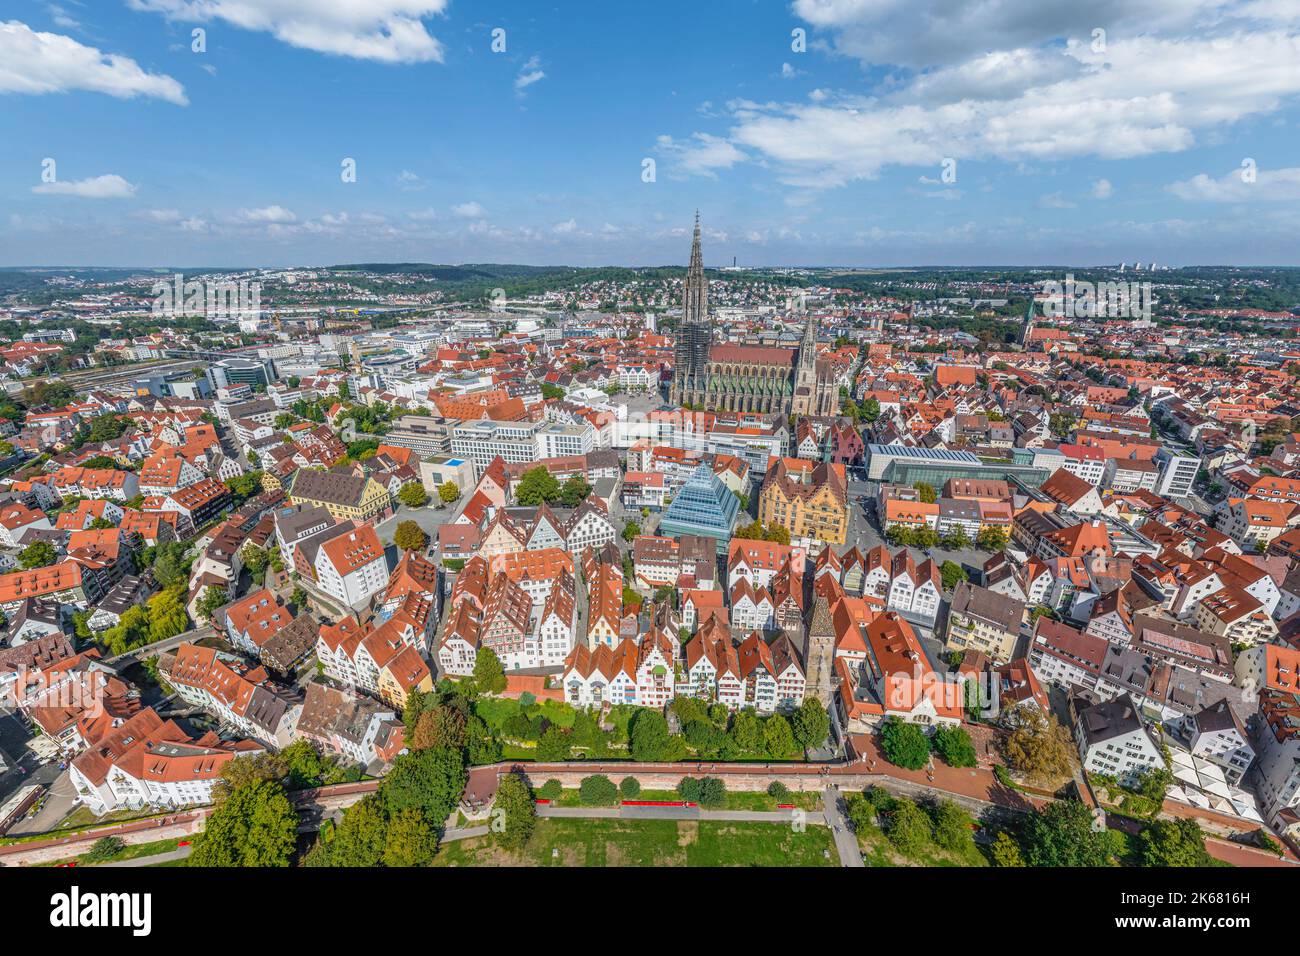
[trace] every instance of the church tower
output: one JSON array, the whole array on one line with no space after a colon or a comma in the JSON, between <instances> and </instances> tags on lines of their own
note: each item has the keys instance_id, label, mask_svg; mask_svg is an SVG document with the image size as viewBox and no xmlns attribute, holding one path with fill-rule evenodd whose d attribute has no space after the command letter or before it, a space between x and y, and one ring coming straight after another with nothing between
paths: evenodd
<instances>
[{"instance_id":1,"label":"church tower","mask_svg":"<svg viewBox=\"0 0 1300 956\"><path fill-rule=\"evenodd\" d=\"M700 220L697 210L689 265L685 283L681 321L676 334L674 381L669 399L676 404L687 402L701 404L707 385L707 371L712 334L712 326L708 308L708 282L704 272L702 257Z\"/></svg>"},{"instance_id":2,"label":"church tower","mask_svg":"<svg viewBox=\"0 0 1300 956\"><path fill-rule=\"evenodd\" d=\"M817 361L815 317L813 313L809 313L798 352L791 411L798 415L817 415L824 414L820 407L816 369Z\"/></svg>"}]
</instances>

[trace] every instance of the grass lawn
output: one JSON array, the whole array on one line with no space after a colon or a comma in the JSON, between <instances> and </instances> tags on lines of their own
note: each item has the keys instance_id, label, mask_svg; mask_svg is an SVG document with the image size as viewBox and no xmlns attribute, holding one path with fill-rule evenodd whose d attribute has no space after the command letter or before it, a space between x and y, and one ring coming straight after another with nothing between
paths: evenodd
<instances>
[{"instance_id":1,"label":"grass lawn","mask_svg":"<svg viewBox=\"0 0 1300 956\"><path fill-rule=\"evenodd\" d=\"M29 834L22 836L0 838L0 845L4 846L43 840L55 837L61 837L113 823L149 819L166 815L155 812L142 814L138 811L125 809L111 812L97 818L85 805L79 805L67 816L62 819L55 828L47 832Z\"/></svg>"},{"instance_id":2,"label":"grass lawn","mask_svg":"<svg viewBox=\"0 0 1300 956\"><path fill-rule=\"evenodd\" d=\"M784 825L711 821L591 819L539 819L532 838L523 850L516 852L504 850L485 837L448 844L439 851L435 866L702 866L838 866L829 828L809 825L801 834Z\"/></svg>"},{"instance_id":3,"label":"grass lawn","mask_svg":"<svg viewBox=\"0 0 1300 956\"><path fill-rule=\"evenodd\" d=\"M735 810L774 811L778 809L778 803L788 803L806 810L821 809L821 796L817 792L793 793L779 801L763 791L750 792L727 792L725 805L721 809ZM676 801L682 798L673 790L643 790L633 799L660 801ZM554 805L564 807L582 807L578 789L565 789L559 799L553 801ZM610 779L617 785L621 779L615 774Z\"/></svg>"},{"instance_id":4,"label":"grass lawn","mask_svg":"<svg viewBox=\"0 0 1300 956\"><path fill-rule=\"evenodd\" d=\"M176 850L180 837L160 840L137 844L129 844L123 847L119 852L100 862L112 862L128 860L162 854ZM68 862L74 860L81 866L93 865L87 859L88 853L83 853L75 857L65 858L45 864L41 866L54 866L59 863Z\"/></svg>"},{"instance_id":5,"label":"grass lawn","mask_svg":"<svg viewBox=\"0 0 1300 956\"><path fill-rule=\"evenodd\" d=\"M857 834L865 865L873 867L981 867L989 865L984 856L976 846L965 854L953 852L931 843L912 856L904 855L879 828L872 827Z\"/></svg>"}]
</instances>

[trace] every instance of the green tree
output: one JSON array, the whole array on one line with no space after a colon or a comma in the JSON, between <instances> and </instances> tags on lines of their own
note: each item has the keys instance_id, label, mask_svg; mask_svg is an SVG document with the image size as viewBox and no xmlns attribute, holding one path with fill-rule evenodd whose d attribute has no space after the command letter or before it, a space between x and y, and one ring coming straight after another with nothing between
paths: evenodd
<instances>
[{"instance_id":1,"label":"green tree","mask_svg":"<svg viewBox=\"0 0 1300 956\"><path fill-rule=\"evenodd\" d=\"M933 839L937 845L959 855L973 855L975 850L971 816L950 800L940 800L932 810Z\"/></svg>"},{"instance_id":2,"label":"green tree","mask_svg":"<svg viewBox=\"0 0 1300 956\"><path fill-rule=\"evenodd\" d=\"M543 383L541 386L541 393L544 400L554 400L563 399L566 393L564 389L549 383Z\"/></svg>"},{"instance_id":3,"label":"green tree","mask_svg":"<svg viewBox=\"0 0 1300 956\"><path fill-rule=\"evenodd\" d=\"M1025 824L1022 844L1027 862L1030 866L1073 867L1096 867L1109 866L1111 861L1110 843L1104 831L1094 829L1093 814L1083 803L1077 800L1059 800L1052 802L1040 812L1029 814Z\"/></svg>"},{"instance_id":4,"label":"green tree","mask_svg":"<svg viewBox=\"0 0 1300 956\"><path fill-rule=\"evenodd\" d=\"M782 759L793 755L796 749L795 739L788 720L779 713L768 718L764 727L764 744L767 754L774 758Z\"/></svg>"},{"instance_id":5,"label":"green tree","mask_svg":"<svg viewBox=\"0 0 1300 956\"><path fill-rule=\"evenodd\" d=\"M507 679L501 664L495 653L489 647L480 647L477 651L473 675L476 685L482 692L490 694L499 694L505 690L507 685Z\"/></svg>"},{"instance_id":6,"label":"green tree","mask_svg":"<svg viewBox=\"0 0 1300 956\"><path fill-rule=\"evenodd\" d=\"M423 552L428 542L427 536L418 523L412 520L399 522L394 535L394 542L402 551L410 551Z\"/></svg>"},{"instance_id":7,"label":"green tree","mask_svg":"<svg viewBox=\"0 0 1300 956\"><path fill-rule=\"evenodd\" d=\"M27 570L49 566L53 564L57 558L57 553L54 547L50 542L43 540L35 540L21 551L18 556L19 563L22 569Z\"/></svg>"},{"instance_id":8,"label":"green tree","mask_svg":"<svg viewBox=\"0 0 1300 956\"><path fill-rule=\"evenodd\" d=\"M205 867L288 867L297 843L298 815L286 795L282 785L273 780L263 780L237 788L211 812L206 821L204 831L195 839L189 865Z\"/></svg>"},{"instance_id":9,"label":"green tree","mask_svg":"<svg viewBox=\"0 0 1300 956\"><path fill-rule=\"evenodd\" d=\"M376 795L371 794L347 809L329 845L328 855L329 865L336 867L365 868L378 866L382 862L388 837L388 819L383 804Z\"/></svg>"},{"instance_id":10,"label":"green tree","mask_svg":"<svg viewBox=\"0 0 1300 956\"><path fill-rule=\"evenodd\" d=\"M913 537L912 544L916 547L928 550L937 547L940 541L940 537L938 533L934 528L926 527L920 527L913 530Z\"/></svg>"},{"instance_id":11,"label":"green tree","mask_svg":"<svg viewBox=\"0 0 1300 956\"><path fill-rule=\"evenodd\" d=\"M1005 529L991 526L982 528L976 538L976 547L980 550L994 552L1004 551L1008 543L1008 535Z\"/></svg>"},{"instance_id":12,"label":"green tree","mask_svg":"<svg viewBox=\"0 0 1300 956\"><path fill-rule=\"evenodd\" d=\"M267 551L252 544L247 544L240 550L240 557L243 564L253 578L255 582L260 582L270 561L270 557Z\"/></svg>"},{"instance_id":13,"label":"green tree","mask_svg":"<svg viewBox=\"0 0 1300 956\"><path fill-rule=\"evenodd\" d=\"M654 762L663 760L668 751L671 737L667 721L663 714L657 710L642 709L637 712L630 724L630 751L633 759L643 762Z\"/></svg>"},{"instance_id":14,"label":"green tree","mask_svg":"<svg viewBox=\"0 0 1300 956\"><path fill-rule=\"evenodd\" d=\"M891 809L885 816L886 823L885 834L898 850L908 856L915 856L931 843L931 826L929 818L912 800L900 799L895 801Z\"/></svg>"},{"instance_id":15,"label":"green tree","mask_svg":"<svg viewBox=\"0 0 1300 956\"><path fill-rule=\"evenodd\" d=\"M635 800L640 794L641 790L641 786L637 778L632 776L627 776L620 781L619 788L620 794L624 800Z\"/></svg>"},{"instance_id":16,"label":"green tree","mask_svg":"<svg viewBox=\"0 0 1300 956\"><path fill-rule=\"evenodd\" d=\"M557 800L563 795L563 786L559 780L553 778L547 780L537 792L538 797L552 801Z\"/></svg>"},{"instance_id":17,"label":"green tree","mask_svg":"<svg viewBox=\"0 0 1300 956\"><path fill-rule=\"evenodd\" d=\"M735 748L744 753L758 753L763 746L763 730L761 722L755 713L749 708L736 713L732 721L732 725L728 734Z\"/></svg>"},{"instance_id":18,"label":"green tree","mask_svg":"<svg viewBox=\"0 0 1300 956\"><path fill-rule=\"evenodd\" d=\"M460 498L461 494L460 489L454 481L448 480L438 487L439 499L444 505L454 503Z\"/></svg>"},{"instance_id":19,"label":"green tree","mask_svg":"<svg viewBox=\"0 0 1300 956\"><path fill-rule=\"evenodd\" d=\"M794 737L799 746L805 749L811 749L817 747L825 741L830 732L830 719L826 709L816 697L810 697L805 699L792 716L791 720Z\"/></svg>"},{"instance_id":20,"label":"green tree","mask_svg":"<svg viewBox=\"0 0 1300 956\"><path fill-rule=\"evenodd\" d=\"M845 799L845 806L850 825L854 832L859 834L870 833L877 825L878 809L875 803L865 792L861 794L849 794Z\"/></svg>"},{"instance_id":21,"label":"green tree","mask_svg":"<svg viewBox=\"0 0 1300 956\"><path fill-rule=\"evenodd\" d=\"M492 829L499 844L508 849L517 850L525 846L531 837L535 827L536 809L533 794L521 774L511 773L501 778L494 801Z\"/></svg>"},{"instance_id":22,"label":"green tree","mask_svg":"<svg viewBox=\"0 0 1300 956\"><path fill-rule=\"evenodd\" d=\"M152 643L184 633L188 628L190 623L184 602L186 593L183 588L171 587L151 597L147 603L148 633L148 642ZM224 589L215 589L209 588L208 591L216 590L224 595Z\"/></svg>"},{"instance_id":23,"label":"green tree","mask_svg":"<svg viewBox=\"0 0 1300 956\"><path fill-rule=\"evenodd\" d=\"M127 845L120 837L108 836L96 840L89 851L84 855L84 861L92 864L106 862L111 860L124 850Z\"/></svg>"},{"instance_id":24,"label":"green tree","mask_svg":"<svg viewBox=\"0 0 1300 956\"><path fill-rule=\"evenodd\" d=\"M536 506L546 502L555 502L561 497L561 486L557 479L542 465L524 472L516 488L516 500L520 505Z\"/></svg>"},{"instance_id":25,"label":"green tree","mask_svg":"<svg viewBox=\"0 0 1300 956\"><path fill-rule=\"evenodd\" d=\"M467 776L461 752L448 748L435 748L399 755L379 787L378 793L390 817L409 807L419 810L428 821L440 827L459 802L467 781Z\"/></svg>"},{"instance_id":26,"label":"green tree","mask_svg":"<svg viewBox=\"0 0 1300 956\"><path fill-rule=\"evenodd\" d=\"M618 789L609 778L603 775L593 775L582 779L579 788L579 801L586 806L610 806L616 803L619 798Z\"/></svg>"},{"instance_id":27,"label":"green tree","mask_svg":"<svg viewBox=\"0 0 1300 956\"><path fill-rule=\"evenodd\" d=\"M420 508L429 502L429 497L421 483L417 481L411 481L402 485L398 492L397 496L400 503L411 508Z\"/></svg>"},{"instance_id":28,"label":"green tree","mask_svg":"<svg viewBox=\"0 0 1300 956\"><path fill-rule=\"evenodd\" d=\"M491 733L482 719L472 715L466 722L465 745L470 763L476 766L494 763L502 758L502 744Z\"/></svg>"},{"instance_id":29,"label":"green tree","mask_svg":"<svg viewBox=\"0 0 1300 956\"><path fill-rule=\"evenodd\" d=\"M966 531L960 527L955 527L946 535L942 537L941 543L947 550L958 551L966 549L971 546L971 541Z\"/></svg>"},{"instance_id":30,"label":"green tree","mask_svg":"<svg viewBox=\"0 0 1300 956\"><path fill-rule=\"evenodd\" d=\"M1025 867L1025 861L1019 846L1013 837L1007 831L1000 831L990 846L990 855L995 866L1002 867Z\"/></svg>"},{"instance_id":31,"label":"green tree","mask_svg":"<svg viewBox=\"0 0 1300 956\"><path fill-rule=\"evenodd\" d=\"M229 593L226 588L209 585L205 589L201 598L196 606L196 610L200 618L206 623L211 623L215 612L230 601Z\"/></svg>"},{"instance_id":32,"label":"green tree","mask_svg":"<svg viewBox=\"0 0 1300 956\"><path fill-rule=\"evenodd\" d=\"M937 492L933 485L923 482L915 482L914 487L917 492L921 502L931 504L937 502Z\"/></svg>"},{"instance_id":33,"label":"green tree","mask_svg":"<svg viewBox=\"0 0 1300 956\"><path fill-rule=\"evenodd\" d=\"M877 421L881 413L880 402L874 397L868 397L861 406L862 415L863 419L870 423Z\"/></svg>"},{"instance_id":34,"label":"green tree","mask_svg":"<svg viewBox=\"0 0 1300 956\"><path fill-rule=\"evenodd\" d=\"M414 733L411 738L411 748L418 750L437 748L446 748L458 750L465 745L467 719L464 713L452 706L443 704L423 710L418 716Z\"/></svg>"},{"instance_id":35,"label":"green tree","mask_svg":"<svg viewBox=\"0 0 1300 956\"><path fill-rule=\"evenodd\" d=\"M975 767L977 763L977 755L969 734L959 726L942 726L937 728L931 742L934 750L952 767Z\"/></svg>"},{"instance_id":36,"label":"green tree","mask_svg":"<svg viewBox=\"0 0 1300 956\"><path fill-rule=\"evenodd\" d=\"M633 521L628 521L623 529L621 537L625 542L630 543L641 534L641 529L639 524Z\"/></svg>"},{"instance_id":37,"label":"green tree","mask_svg":"<svg viewBox=\"0 0 1300 956\"><path fill-rule=\"evenodd\" d=\"M1191 819L1155 820L1140 833L1142 865L1150 867L1204 867L1214 864L1204 843L1204 836L1197 821Z\"/></svg>"},{"instance_id":38,"label":"green tree","mask_svg":"<svg viewBox=\"0 0 1300 956\"><path fill-rule=\"evenodd\" d=\"M291 791L320 786L329 764L307 739L298 739L279 753L286 775L286 788Z\"/></svg>"},{"instance_id":39,"label":"green tree","mask_svg":"<svg viewBox=\"0 0 1300 956\"><path fill-rule=\"evenodd\" d=\"M726 805L726 788L725 783L722 779L714 777L704 777L699 780L698 794L697 801L703 809L719 809Z\"/></svg>"},{"instance_id":40,"label":"green tree","mask_svg":"<svg viewBox=\"0 0 1300 956\"><path fill-rule=\"evenodd\" d=\"M895 716L891 716L880 727L880 740L882 752L888 761L905 769L917 770L928 764L930 749L929 741L919 726L901 720Z\"/></svg>"},{"instance_id":41,"label":"green tree","mask_svg":"<svg viewBox=\"0 0 1300 956\"><path fill-rule=\"evenodd\" d=\"M261 480L263 472L253 471L227 479L224 483L231 493L236 505L240 504L260 493L262 489Z\"/></svg>"},{"instance_id":42,"label":"green tree","mask_svg":"<svg viewBox=\"0 0 1300 956\"><path fill-rule=\"evenodd\" d=\"M413 737L421 714L436 705L436 698L434 694L426 694L416 689L411 689L408 693L403 709L402 719L408 741Z\"/></svg>"},{"instance_id":43,"label":"green tree","mask_svg":"<svg viewBox=\"0 0 1300 956\"><path fill-rule=\"evenodd\" d=\"M189 563L186 559L186 547L178 542L169 542L156 547L152 562L146 561L152 568L155 581L165 589L174 587L187 581L189 570Z\"/></svg>"},{"instance_id":44,"label":"green tree","mask_svg":"<svg viewBox=\"0 0 1300 956\"><path fill-rule=\"evenodd\" d=\"M1069 732L1059 723L1054 715L1045 716L1035 707L1021 707L1013 710L1015 727L1003 744L1004 755L1012 768L1027 775L1032 782L1048 784L1072 774L1075 758L1075 751Z\"/></svg>"},{"instance_id":45,"label":"green tree","mask_svg":"<svg viewBox=\"0 0 1300 956\"><path fill-rule=\"evenodd\" d=\"M552 725L543 732L538 742L536 750L536 759L545 762L558 762L567 761L571 756L572 743L570 735L558 726Z\"/></svg>"},{"instance_id":46,"label":"green tree","mask_svg":"<svg viewBox=\"0 0 1300 956\"><path fill-rule=\"evenodd\" d=\"M969 580L967 573L961 565L951 561L944 561L940 568L943 587L947 591L953 590L960 582Z\"/></svg>"},{"instance_id":47,"label":"green tree","mask_svg":"<svg viewBox=\"0 0 1300 956\"><path fill-rule=\"evenodd\" d=\"M574 475L565 482L561 491L561 501L566 507L575 508L591 494L592 487L582 475Z\"/></svg>"}]
</instances>

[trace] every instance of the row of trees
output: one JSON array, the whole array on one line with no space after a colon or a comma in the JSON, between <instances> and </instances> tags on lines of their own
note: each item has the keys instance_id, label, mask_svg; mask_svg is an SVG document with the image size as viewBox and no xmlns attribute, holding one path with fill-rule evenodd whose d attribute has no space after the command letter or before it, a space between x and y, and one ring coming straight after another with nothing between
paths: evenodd
<instances>
[{"instance_id":1,"label":"row of trees","mask_svg":"<svg viewBox=\"0 0 1300 956\"><path fill-rule=\"evenodd\" d=\"M927 765L932 751L940 755L951 767L973 767L977 765L976 753L969 734L960 726L939 726L933 735L927 736L920 726L890 716L881 726L879 736L882 753L889 762L906 769L917 770Z\"/></svg>"},{"instance_id":2,"label":"row of trees","mask_svg":"<svg viewBox=\"0 0 1300 956\"><path fill-rule=\"evenodd\" d=\"M774 524L765 526L762 521L756 520L750 524L740 527L734 531L733 537L750 540L762 540L786 545L790 544L790 533L788 529L782 526Z\"/></svg>"},{"instance_id":3,"label":"row of trees","mask_svg":"<svg viewBox=\"0 0 1300 956\"><path fill-rule=\"evenodd\" d=\"M990 527L982 528L973 541L964 529L957 528L946 535L940 535L938 531L930 527L910 528L899 525L893 525L886 529L885 538L894 547L908 546L927 550L940 547L946 550L957 551L974 547L982 551L999 552L1006 548L1010 537L1005 529Z\"/></svg>"}]
</instances>

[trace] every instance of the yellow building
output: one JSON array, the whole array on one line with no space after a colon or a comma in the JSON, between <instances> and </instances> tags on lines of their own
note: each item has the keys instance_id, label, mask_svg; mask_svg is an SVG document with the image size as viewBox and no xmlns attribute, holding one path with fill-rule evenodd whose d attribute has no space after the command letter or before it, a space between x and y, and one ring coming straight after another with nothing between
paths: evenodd
<instances>
[{"instance_id":1,"label":"yellow building","mask_svg":"<svg viewBox=\"0 0 1300 956\"><path fill-rule=\"evenodd\" d=\"M780 459L767 473L760 492L759 505L759 519L767 526L779 526L788 529L792 541L801 538L815 539L831 544L842 544L846 542L849 523L847 480L843 465L825 463L806 469L794 470L785 459Z\"/></svg>"},{"instance_id":2,"label":"yellow building","mask_svg":"<svg viewBox=\"0 0 1300 956\"><path fill-rule=\"evenodd\" d=\"M314 505L325 507L337 521L356 520L365 523L372 523L392 513L393 503L389 491L372 478L341 472L300 469L289 479L287 492L293 505Z\"/></svg>"}]
</instances>

